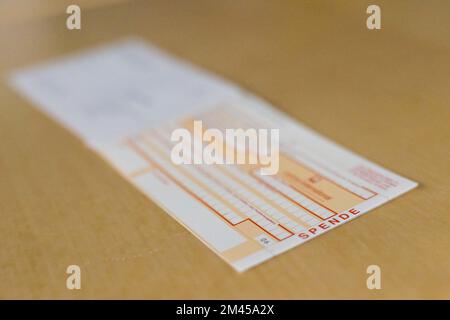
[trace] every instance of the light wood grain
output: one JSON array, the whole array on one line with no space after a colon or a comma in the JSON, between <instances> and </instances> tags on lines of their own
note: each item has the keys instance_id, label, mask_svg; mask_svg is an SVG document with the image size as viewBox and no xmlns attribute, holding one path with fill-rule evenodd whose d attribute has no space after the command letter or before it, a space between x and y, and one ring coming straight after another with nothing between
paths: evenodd
<instances>
[{"instance_id":1,"label":"light wood grain","mask_svg":"<svg viewBox=\"0 0 450 320\"><path fill-rule=\"evenodd\" d=\"M382 7L382 31L368 31L365 26L367 1L154 1L133 1L83 11L82 31L68 31L65 27L65 13L3 26L0 30L0 71L3 77L0 87L0 298L450 298L450 149L450 98L450 32L448 16L449 1L377 1ZM353 221L242 274L238 274L161 209L141 194L77 139L38 111L6 85L5 76L11 70L127 36L138 35L181 57L218 73L272 102L281 109L312 128L373 161L420 183L419 188ZM68 291L65 286L65 269L70 264L79 264L82 270L82 291ZM382 290L369 291L366 287L366 269L371 263L382 267Z\"/></svg>"}]
</instances>

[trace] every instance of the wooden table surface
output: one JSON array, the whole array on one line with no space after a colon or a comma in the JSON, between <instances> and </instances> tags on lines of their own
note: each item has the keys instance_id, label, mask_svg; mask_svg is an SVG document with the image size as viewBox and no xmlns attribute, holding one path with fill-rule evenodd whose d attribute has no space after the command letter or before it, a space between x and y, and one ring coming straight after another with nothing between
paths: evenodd
<instances>
[{"instance_id":1,"label":"wooden table surface","mask_svg":"<svg viewBox=\"0 0 450 320\"><path fill-rule=\"evenodd\" d=\"M67 31L65 7L73 1L53 1L51 14L28 19L14 18L15 10L0 10L0 72L2 76L0 94L0 298L381 298L450 298L450 36L450 1L178 1L119 1L112 5L82 8L82 30ZM420 183L417 189L353 221L242 274L238 274L189 232L139 192L75 137L34 108L6 85L6 74L15 69L130 35L137 35L177 55L218 73L269 101L298 120L372 161ZM366 28L366 7L373 2L382 7L382 30L371 31ZM82 272L82 290L66 290L66 267L71 264L80 265ZM382 272L382 290L368 290L366 268L372 264L380 265Z\"/></svg>"}]
</instances>

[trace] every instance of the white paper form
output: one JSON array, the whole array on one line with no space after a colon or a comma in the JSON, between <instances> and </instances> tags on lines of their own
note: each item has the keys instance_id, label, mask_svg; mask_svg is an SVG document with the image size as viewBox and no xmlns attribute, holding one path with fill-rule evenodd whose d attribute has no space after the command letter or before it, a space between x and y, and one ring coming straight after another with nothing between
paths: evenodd
<instances>
[{"instance_id":1,"label":"white paper form","mask_svg":"<svg viewBox=\"0 0 450 320\"><path fill-rule=\"evenodd\" d=\"M334 228L414 188L417 184L366 160L323 137L280 112L261 99L218 77L169 55L137 39L131 39L96 48L47 63L15 72L10 79L12 86L25 95L33 104L77 135L91 148L109 162L117 171L207 245L238 271L243 271ZM176 128L185 128L192 131L192 122L201 120L205 128L251 128L280 129L279 172L275 175L261 175L257 166L211 164L175 165L170 157L172 147L171 134Z\"/></svg>"}]
</instances>

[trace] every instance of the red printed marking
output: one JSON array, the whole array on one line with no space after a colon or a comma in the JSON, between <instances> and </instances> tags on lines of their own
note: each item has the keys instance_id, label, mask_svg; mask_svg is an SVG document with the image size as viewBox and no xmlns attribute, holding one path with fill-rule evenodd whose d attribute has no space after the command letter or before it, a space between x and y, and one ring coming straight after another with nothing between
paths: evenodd
<instances>
[{"instance_id":1,"label":"red printed marking","mask_svg":"<svg viewBox=\"0 0 450 320\"><path fill-rule=\"evenodd\" d=\"M373 195L367 198L366 198L352 191L337 183L331 179L318 173L310 167L297 159L286 153L283 153L283 155L299 165L313 172L314 172L323 179L328 181L338 187L354 195L363 200L368 200L372 198L377 195L378 195L378 193L363 186L361 186L339 175L333 171L329 170L328 168L324 168L324 170L328 170L329 171L333 174L348 182L369 192ZM323 168L320 164L317 163L315 164ZM310 161L312 161L311 158Z\"/></svg>"},{"instance_id":2,"label":"red printed marking","mask_svg":"<svg viewBox=\"0 0 450 320\"><path fill-rule=\"evenodd\" d=\"M251 171L252 176L263 184L269 188L273 191L279 194L291 202L300 207L310 214L317 218L321 220L325 220L325 219L318 215L316 213L305 207L301 204L284 193L274 187L263 180L255 174L252 172Z\"/></svg>"},{"instance_id":3,"label":"red printed marking","mask_svg":"<svg viewBox=\"0 0 450 320\"><path fill-rule=\"evenodd\" d=\"M205 201L196 195L196 194L186 187L178 180L169 173L162 167L157 163L150 158L147 153L140 148L135 142L130 139L127 140L127 145L143 158L145 160L151 164L156 168L175 184L191 196L215 213L231 226L235 226L246 221L249 221L254 224L277 241L281 241L286 239L292 236L294 234L290 231L283 228L287 231L292 234L286 237L281 239L277 237L273 234L261 226L250 218L247 218L237 223L233 223L227 219L224 215L210 205Z\"/></svg>"}]
</instances>

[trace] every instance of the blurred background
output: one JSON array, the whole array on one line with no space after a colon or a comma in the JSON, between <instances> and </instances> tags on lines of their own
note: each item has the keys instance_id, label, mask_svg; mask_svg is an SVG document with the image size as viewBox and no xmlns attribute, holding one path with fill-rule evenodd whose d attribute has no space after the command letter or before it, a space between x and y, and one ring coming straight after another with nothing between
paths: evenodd
<instances>
[{"instance_id":1,"label":"blurred background","mask_svg":"<svg viewBox=\"0 0 450 320\"><path fill-rule=\"evenodd\" d=\"M99 298L450 298L449 234L450 220L449 184L450 56L450 1L355 1L316 0L312 1L203 0L175 1L79 0L42 0L24 1L2 0L0 4L0 111L0 235L0 298ZM6 85L6 76L14 70L128 36L138 36L178 56L219 74L269 101L291 116L362 156L420 183L420 188L345 227L334 230L319 241L313 241L243 275L238 275L154 204L140 194L69 134L36 110ZM81 259L88 285L80 292L68 292L60 278L73 259ZM376 263L383 267L383 291L367 291L365 267L370 263ZM81 30L68 30L66 9L72 3L81 7ZM381 30L368 30L366 9L372 3L381 7ZM183 241L175 246L166 235L177 234ZM373 240L378 234L384 234L383 244ZM158 216L150 221L146 212L155 212ZM115 259L123 256L136 258Z\"/></svg>"}]
</instances>

